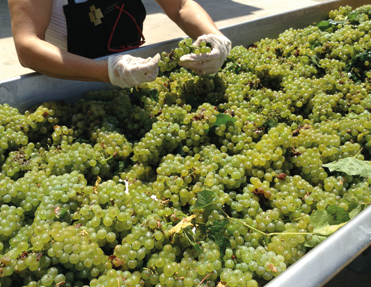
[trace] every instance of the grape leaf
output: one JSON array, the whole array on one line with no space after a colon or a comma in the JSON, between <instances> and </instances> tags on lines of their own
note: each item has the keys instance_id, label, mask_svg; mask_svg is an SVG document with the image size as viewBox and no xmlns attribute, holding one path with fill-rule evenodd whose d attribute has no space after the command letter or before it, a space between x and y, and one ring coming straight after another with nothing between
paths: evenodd
<instances>
[{"instance_id":1,"label":"grape leaf","mask_svg":"<svg viewBox=\"0 0 371 287\"><path fill-rule=\"evenodd\" d=\"M231 247L231 244L228 238L224 236L224 232L229 222L228 220L224 220L220 221L215 221L211 224L205 225L200 225L200 229L209 239L213 241L219 246L221 254L221 257L223 257L225 253L225 251L227 247Z\"/></svg>"},{"instance_id":2,"label":"grape leaf","mask_svg":"<svg viewBox=\"0 0 371 287\"><path fill-rule=\"evenodd\" d=\"M351 22L351 24L355 25L360 23L359 22L357 19L357 18L359 14L359 12L352 11L354 12L350 12L347 17L347 20Z\"/></svg>"},{"instance_id":3,"label":"grape leaf","mask_svg":"<svg viewBox=\"0 0 371 287\"><path fill-rule=\"evenodd\" d=\"M313 248L320 244L323 241L327 238L326 236L314 235L313 235L311 240L305 242L304 245L304 246Z\"/></svg>"},{"instance_id":4,"label":"grape leaf","mask_svg":"<svg viewBox=\"0 0 371 287\"><path fill-rule=\"evenodd\" d=\"M169 234L170 236L174 234L175 233L180 233L181 231L189 226L193 226L194 225L190 222L197 216L195 215L190 215L192 216L186 217L183 219L169 231Z\"/></svg>"},{"instance_id":5,"label":"grape leaf","mask_svg":"<svg viewBox=\"0 0 371 287\"><path fill-rule=\"evenodd\" d=\"M186 156L186 155L183 149L183 144L180 142L178 146L175 151L176 153L184 157Z\"/></svg>"},{"instance_id":6,"label":"grape leaf","mask_svg":"<svg viewBox=\"0 0 371 287\"><path fill-rule=\"evenodd\" d=\"M217 120L213 123L212 124L210 123L211 128L207 129L206 132L210 132L208 131L213 130L217 127L218 127L223 124L227 124L230 121L234 123L235 121L236 123L236 119L226 114L221 113L216 115Z\"/></svg>"},{"instance_id":7,"label":"grape leaf","mask_svg":"<svg viewBox=\"0 0 371 287\"><path fill-rule=\"evenodd\" d=\"M357 207L353 209L349 212L349 216L351 220L352 219L357 215L363 210L364 206L361 205L357 205Z\"/></svg>"},{"instance_id":8,"label":"grape leaf","mask_svg":"<svg viewBox=\"0 0 371 287\"><path fill-rule=\"evenodd\" d=\"M157 89L152 89L149 94L149 96L153 101L158 102L159 100L159 93Z\"/></svg>"},{"instance_id":9,"label":"grape leaf","mask_svg":"<svg viewBox=\"0 0 371 287\"><path fill-rule=\"evenodd\" d=\"M311 224L314 226L313 234L317 235L328 236L330 235L348 222L343 222L339 224L334 225L330 225L332 218L331 214L328 214L326 210L317 210L311 214L310 219Z\"/></svg>"},{"instance_id":10,"label":"grape leaf","mask_svg":"<svg viewBox=\"0 0 371 287\"><path fill-rule=\"evenodd\" d=\"M199 244L196 243L194 238L195 234L193 232L190 227L186 227L184 230L184 235L185 233L186 237L191 245L195 248L196 251L201 252L202 252L202 250Z\"/></svg>"},{"instance_id":11,"label":"grape leaf","mask_svg":"<svg viewBox=\"0 0 371 287\"><path fill-rule=\"evenodd\" d=\"M220 113L222 114L217 114L216 116L217 120L213 123L214 126L218 126L218 127L223 124L225 124L230 121L235 122L236 122L236 119L226 114Z\"/></svg>"},{"instance_id":12,"label":"grape leaf","mask_svg":"<svg viewBox=\"0 0 371 287\"><path fill-rule=\"evenodd\" d=\"M119 172L120 172L124 171L125 167L125 162L123 161L119 161Z\"/></svg>"},{"instance_id":13,"label":"grape leaf","mask_svg":"<svg viewBox=\"0 0 371 287\"><path fill-rule=\"evenodd\" d=\"M319 60L321 60L317 57L319 56L313 55L315 56L311 56L311 60L318 68L322 68L320 64L319 65Z\"/></svg>"},{"instance_id":14,"label":"grape leaf","mask_svg":"<svg viewBox=\"0 0 371 287\"><path fill-rule=\"evenodd\" d=\"M193 207L195 208L193 209L202 209L212 204L215 197L216 196L215 193L209 190L205 190L197 193L197 199Z\"/></svg>"},{"instance_id":15,"label":"grape leaf","mask_svg":"<svg viewBox=\"0 0 371 287\"><path fill-rule=\"evenodd\" d=\"M327 207L327 213L330 215L332 215L329 223L330 225L334 225L342 223L350 220L350 218L349 216L344 209L335 205L331 205Z\"/></svg>"},{"instance_id":16,"label":"grape leaf","mask_svg":"<svg viewBox=\"0 0 371 287\"><path fill-rule=\"evenodd\" d=\"M324 20L322 21L316 25L321 31L325 31L333 27L333 24L328 21Z\"/></svg>"},{"instance_id":17,"label":"grape leaf","mask_svg":"<svg viewBox=\"0 0 371 287\"><path fill-rule=\"evenodd\" d=\"M333 214L329 214L326 210L317 210L311 214L310 218L310 222L314 227L312 239L308 241L306 241L304 245L307 247L315 247L323 241L337 230L348 222L348 221L340 223L341 224L330 225L331 221L335 222ZM338 212L343 213L334 208L330 208L330 212Z\"/></svg>"},{"instance_id":18,"label":"grape leaf","mask_svg":"<svg viewBox=\"0 0 371 287\"><path fill-rule=\"evenodd\" d=\"M237 63L233 62L235 63L230 62L228 63L227 63L225 68L224 69L224 70L228 70L233 72L233 73L237 74L241 71L242 67Z\"/></svg>"},{"instance_id":19,"label":"grape leaf","mask_svg":"<svg viewBox=\"0 0 371 287\"><path fill-rule=\"evenodd\" d=\"M355 82L362 81L367 77L365 71L369 71L369 68L364 65L365 60L366 61L371 61L371 52L370 50L366 50L365 52L355 55L351 60L349 64L347 64L344 70L348 73L348 77L354 80Z\"/></svg>"},{"instance_id":20,"label":"grape leaf","mask_svg":"<svg viewBox=\"0 0 371 287\"><path fill-rule=\"evenodd\" d=\"M360 160L356 158L352 157L348 157L348 158L341 159L337 161L325 164L323 164L323 166L329 168L331 172L332 171L336 171L343 172L349 175L359 175L363 177L368 177L371 173L371 164L367 161Z\"/></svg>"},{"instance_id":21,"label":"grape leaf","mask_svg":"<svg viewBox=\"0 0 371 287\"><path fill-rule=\"evenodd\" d=\"M67 208L61 208L60 206L56 206L58 207L54 208L54 212L57 218L60 218L64 216L67 212L68 211Z\"/></svg>"}]
</instances>

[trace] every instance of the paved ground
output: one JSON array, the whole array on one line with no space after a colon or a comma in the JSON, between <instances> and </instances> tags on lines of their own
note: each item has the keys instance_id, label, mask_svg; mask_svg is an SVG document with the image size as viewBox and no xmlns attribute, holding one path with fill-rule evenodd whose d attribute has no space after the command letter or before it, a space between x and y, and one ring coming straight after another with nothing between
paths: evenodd
<instances>
[{"instance_id":1,"label":"paved ground","mask_svg":"<svg viewBox=\"0 0 371 287\"><path fill-rule=\"evenodd\" d=\"M288 0L196 0L212 17L219 28L245 21L275 14L318 4L320 2L326 2L331 0L302 0L298 1ZM31 72L31 70L21 67L18 61L15 50L11 32L9 11L6 0L0 0L0 80L6 79ZM147 10L147 18L144 28L144 34L147 40L146 45L184 36L184 34L174 23L170 21L156 3L152 0L143 0ZM365 287L371 286L371 273L365 274L357 273L345 268L338 275L325 285L325 287ZM290 287L298 287L296 286L287 286Z\"/></svg>"}]
</instances>

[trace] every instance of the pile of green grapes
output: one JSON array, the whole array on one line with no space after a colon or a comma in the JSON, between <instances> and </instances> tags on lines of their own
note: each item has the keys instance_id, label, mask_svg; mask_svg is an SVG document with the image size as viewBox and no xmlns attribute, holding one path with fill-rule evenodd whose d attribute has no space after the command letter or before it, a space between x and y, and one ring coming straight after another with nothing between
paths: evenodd
<instances>
[{"instance_id":1,"label":"pile of green grapes","mask_svg":"<svg viewBox=\"0 0 371 287\"><path fill-rule=\"evenodd\" d=\"M199 76L164 59L163 70L172 69L151 83L145 83L131 89L111 91L93 91L73 104L61 102L46 102L23 113L6 104L0 105L0 286L48 287L126 287L154 286L158 287L207 286L253 287L262 286L284 271L308 252L307 244L313 237L312 212L335 206L347 213L354 204L366 205L371 203L371 178L330 172L323 164L350 157L369 161L371 157L371 58L371 4L354 10L349 6L330 12L331 21L297 30L289 29L274 39L263 39L251 47L234 47L219 73L209 76Z\"/></svg>"}]
</instances>

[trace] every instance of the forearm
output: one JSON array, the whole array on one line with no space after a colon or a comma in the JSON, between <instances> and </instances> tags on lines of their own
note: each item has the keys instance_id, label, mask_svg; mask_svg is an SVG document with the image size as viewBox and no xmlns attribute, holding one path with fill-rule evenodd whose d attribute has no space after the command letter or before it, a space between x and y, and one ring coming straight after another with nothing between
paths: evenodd
<instances>
[{"instance_id":1,"label":"forearm","mask_svg":"<svg viewBox=\"0 0 371 287\"><path fill-rule=\"evenodd\" d=\"M63 51L51 44L36 37L30 37L27 39L23 39L15 42L19 59L22 65L43 74L53 77L72 80L88 81L109 82L107 63L107 61L97 61L79 56Z\"/></svg>"}]
</instances>

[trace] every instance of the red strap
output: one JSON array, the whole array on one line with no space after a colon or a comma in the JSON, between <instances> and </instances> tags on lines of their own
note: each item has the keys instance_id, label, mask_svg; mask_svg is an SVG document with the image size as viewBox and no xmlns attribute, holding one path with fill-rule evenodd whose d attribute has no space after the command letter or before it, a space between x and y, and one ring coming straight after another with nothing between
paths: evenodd
<instances>
[{"instance_id":1,"label":"red strap","mask_svg":"<svg viewBox=\"0 0 371 287\"><path fill-rule=\"evenodd\" d=\"M119 10L119 14L113 27L110 34L107 46L108 50L108 51L115 52L122 52L127 50L134 49L139 47L145 43L145 39L139 26L134 18L128 12L124 10L124 5L123 3L120 7L116 5L115 7ZM133 21L137 29L141 36L141 40L125 46L125 45L120 46L120 49L115 49L110 47L113 36L115 30L122 13L122 12L126 13Z\"/></svg>"}]
</instances>

